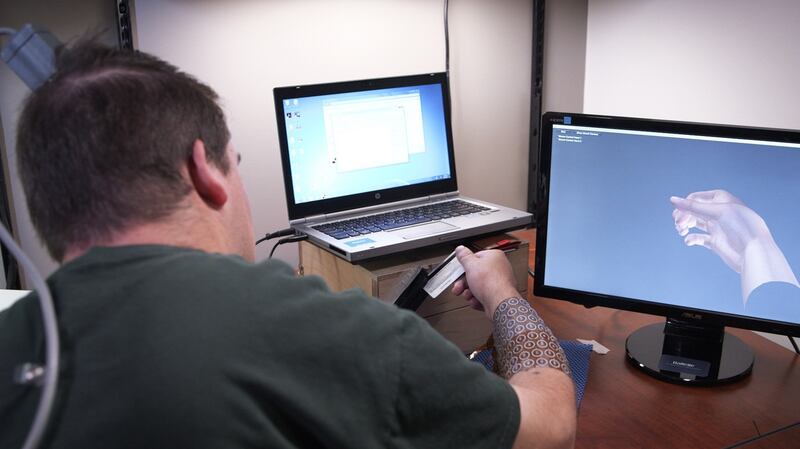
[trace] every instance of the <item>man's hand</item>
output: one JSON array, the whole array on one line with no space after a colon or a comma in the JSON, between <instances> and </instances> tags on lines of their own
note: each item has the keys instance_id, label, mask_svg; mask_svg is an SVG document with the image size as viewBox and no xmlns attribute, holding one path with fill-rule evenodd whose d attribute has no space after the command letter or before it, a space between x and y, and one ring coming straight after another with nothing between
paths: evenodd
<instances>
[{"instance_id":1,"label":"man's hand","mask_svg":"<svg viewBox=\"0 0 800 449\"><path fill-rule=\"evenodd\" d=\"M686 198L674 197L669 198L675 208L672 214L676 229L688 246L701 245L716 253L732 270L741 274L743 298L745 303L751 291L763 283L774 281L788 282L798 286L798 282L781 251L775 242L765 221L735 196L724 190L713 190L690 193ZM689 233L693 227L705 233Z\"/></svg>"},{"instance_id":2,"label":"man's hand","mask_svg":"<svg viewBox=\"0 0 800 449\"><path fill-rule=\"evenodd\" d=\"M473 253L465 247L459 246L456 250L456 256L464 268L465 272L465 277L455 282L452 288L452 292L463 297L470 302L474 309L483 310L491 320L497 306L505 299L519 296L519 292L516 288L516 283L511 266L503 252L498 250L490 250Z\"/></svg>"},{"instance_id":3,"label":"man's hand","mask_svg":"<svg viewBox=\"0 0 800 449\"><path fill-rule=\"evenodd\" d=\"M731 268L738 273L742 272L743 257L748 244L759 239L773 239L763 219L736 197L723 189L691 193L685 198L671 197L670 201L676 207L672 214L677 230L688 246L701 245L713 251ZM690 233L691 228L696 228L706 233Z\"/></svg>"}]
</instances>

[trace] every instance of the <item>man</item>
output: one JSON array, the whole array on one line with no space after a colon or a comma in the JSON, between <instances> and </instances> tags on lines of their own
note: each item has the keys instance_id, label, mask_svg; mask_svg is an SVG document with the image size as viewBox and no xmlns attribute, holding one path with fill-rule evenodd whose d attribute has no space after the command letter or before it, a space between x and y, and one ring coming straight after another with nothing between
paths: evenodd
<instances>
[{"instance_id":1,"label":"man","mask_svg":"<svg viewBox=\"0 0 800 449\"><path fill-rule=\"evenodd\" d=\"M33 223L49 251L63 266L48 279L56 305L62 341L62 366L58 395L44 444L53 448L254 447L308 448L405 447L571 447L575 428L574 393L567 362L551 333L515 289L510 266L501 252L457 252L467 274L453 289L494 319L502 379L467 359L415 315L352 291L334 295L316 278L297 278L283 262L254 263L253 232L248 204L224 116L213 90L164 62L143 53L123 52L84 43L60 52L57 73L27 100L20 121L18 137L19 166ZM21 447L39 396L36 388L9 383L15 366L43 356L42 340L36 301L31 294L0 316L0 447Z\"/></svg>"}]
</instances>

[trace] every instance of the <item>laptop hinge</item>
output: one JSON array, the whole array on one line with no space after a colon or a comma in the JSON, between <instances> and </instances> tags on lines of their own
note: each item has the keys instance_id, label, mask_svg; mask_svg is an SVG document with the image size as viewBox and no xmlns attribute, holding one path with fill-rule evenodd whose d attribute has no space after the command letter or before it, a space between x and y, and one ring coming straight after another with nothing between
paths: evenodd
<instances>
[{"instance_id":1,"label":"laptop hinge","mask_svg":"<svg viewBox=\"0 0 800 449\"><path fill-rule=\"evenodd\" d=\"M360 215L374 213L379 213L384 210L387 210L408 205L412 205L420 202L419 198L414 199L404 200L373 206L370 206L327 214L325 216L327 220L356 215Z\"/></svg>"},{"instance_id":2,"label":"laptop hinge","mask_svg":"<svg viewBox=\"0 0 800 449\"><path fill-rule=\"evenodd\" d=\"M290 226L305 224L312 222L323 221L327 218L326 214L321 214L288 221Z\"/></svg>"},{"instance_id":3,"label":"laptop hinge","mask_svg":"<svg viewBox=\"0 0 800 449\"><path fill-rule=\"evenodd\" d=\"M324 222L350 216L367 214L372 213L379 213L380 211L410 205L418 204L421 200L418 198L416 199L403 200L384 204L343 211L317 215L290 221L289 225L295 225ZM433 202L459 196L458 191L441 194L428 196L426 202Z\"/></svg>"},{"instance_id":4,"label":"laptop hinge","mask_svg":"<svg viewBox=\"0 0 800 449\"><path fill-rule=\"evenodd\" d=\"M446 193L433 195L429 196L428 200L432 202L451 198L456 197L459 195L458 191L454 191L456 192L448 192Z\"/></svg>"},{"instance_id":5,"label":"laptop hinge","mask_svg":"<svg viewBox=\"0 0 800 449\"><path fill-rule=\"evenodd\" d=\"M353 209L314 216L306 218L304 223L335 220L352 216L358 216L381 212L399 207L409 206L420 203L425 200L423 196L423 199L418 198L414 199L404 200L384 204Z\"/></svg>"}]
</instances>

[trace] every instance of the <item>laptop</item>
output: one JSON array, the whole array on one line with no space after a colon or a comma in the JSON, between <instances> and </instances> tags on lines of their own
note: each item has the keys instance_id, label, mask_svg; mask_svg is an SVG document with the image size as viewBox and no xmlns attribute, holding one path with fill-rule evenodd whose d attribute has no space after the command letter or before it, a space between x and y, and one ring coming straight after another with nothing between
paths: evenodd
<instances>
[{"instance_id":1,"label":"laptop","mask_svg":"<svg viewBox=\"0 0 800 449\"><path fill-rule=\"evenodd\" d=\"M458 191L450 120L448 83L445 72L399 77L274 88L274 94L281 157L290 227L308 235L311 242L346 260L353 262L435 244L525 227L531 223L532 216L527 212L461 196Z\"/></svg>"}]
</instances>

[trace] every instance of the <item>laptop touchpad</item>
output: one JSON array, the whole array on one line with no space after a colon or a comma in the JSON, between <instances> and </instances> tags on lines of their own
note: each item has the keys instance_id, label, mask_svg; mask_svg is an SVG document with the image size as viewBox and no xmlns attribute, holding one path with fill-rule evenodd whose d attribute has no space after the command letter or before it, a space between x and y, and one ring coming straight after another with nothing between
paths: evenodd
<instances>
[{"instance_id":1,"label":"laptop touchpad","mask_svg":"<svg viewBox=\"0 0 800 449\"><path fill-rule=\"evenodd\" d=\"M395 231L404 239L413 239L424 236L449 231L458 227L442 222L434 222L432 223L416 226L410 228L402 229Z\"/></svg>"}]
</instances>

